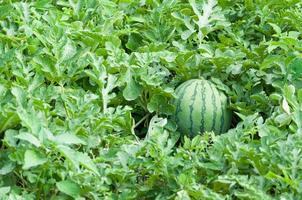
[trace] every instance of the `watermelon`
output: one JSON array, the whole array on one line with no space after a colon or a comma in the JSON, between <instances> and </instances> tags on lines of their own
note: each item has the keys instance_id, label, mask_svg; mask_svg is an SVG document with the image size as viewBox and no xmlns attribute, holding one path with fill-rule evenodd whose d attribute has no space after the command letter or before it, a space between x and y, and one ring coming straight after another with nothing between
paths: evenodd
<instances>
[{"instance_id":1,"label":"watermelon","mask_svg":"<svg viewBox=\"0 0 302 200\"><path fill-rule=\"evenodd\" d=\"M198 134L207 131L212 131L218 134L226 132L229 128L231 123L231 113L228 107L228 102L226 97L223 92L219 91L214 84L207 80L203 79L194 79L186 81L177 87L175 92L177 97L174 102L176 108L175 115L175 120L181 133L188 134L191 138Z\"/></svg>"}]
</instances>

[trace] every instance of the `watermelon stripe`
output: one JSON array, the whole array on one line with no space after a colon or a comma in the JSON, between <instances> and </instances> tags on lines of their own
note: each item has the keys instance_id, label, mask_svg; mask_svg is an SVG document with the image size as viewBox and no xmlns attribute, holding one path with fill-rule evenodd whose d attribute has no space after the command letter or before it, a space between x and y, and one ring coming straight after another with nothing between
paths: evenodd
<instances>
[{"instance_id":1,"label":"watermelon stripe","mask_svg":"<svg viewBox=\"0 0 302 200\"><path fill-rule=\"evenodd\" d=\"M175 116L177 116L180 111L181 113L181 105L184 95L185 92L188 87L190 86L191 82L192 81L187 81L178 88L179 89L177 92L176 90L177 94L179 90L179 92L178 97L181 97L177 100L178 102L176 108ZM178 117L176 117L176 121L178 124L179 120ZM182 92L181 90L182 88Z\"/></svg>"},{"instance_id":2,"label":"watermelon stripe","mask_svg":"<svg viewBox=\"0 0 302 200\"><path fill-rule=\"evenodd\" d=\"M216 97L216 96L213 89L212 84L209 84L212 94L212 105L213 113L212 124L212 128L210 129L215 130L216 121L217 113Z\"/></svg>"},{"instance_id":3,"label":"watermelon stripe","mask_svg":"<svg viewBox=\"0 0 302 200\"><path fill-rule=\"evenodd\" d=\"M201 118L200 131L203 132L204 132L205 124L205 115L204 117L206 108L205 101L205 83L206 82L202 81L203 85L202 83L201 95L202 93L202 99L203 105L202 103Z\"/></svg>"},{"instance_id":4,"label":"watermelon stripe","mask_svg":"<svg viewBox=\"0 0 302 200\"><path fill-rule=\"evenodd\" d=\"M223 107L222 103L222 99L220 98L220 94L218 90L216 88L215 93L217 101L217 105L216 103L217 108L216 113L217 113L216 120L216 127L215 127L217 132L221 131L220 130L221 124L221 118L223 114L222 112L221 114L222 105Z\"/></svg>"},{"instance_id":5,"label":"watermelon stripe","mask_svg":"<svg viewBox=\"0 0 302 200\"><path fill-rule=\"evenodd\" d=\"M184 133L189 135L187 136L191 135L190 130L191 125L190 116L190 106L192 101L191 99L193 95L194 92L195 82L191 82L189 86L186 87L186 90L183 95L182 101L180 105L181 108L180 111L177 116L179 119L178 123L180 127L180 130ZM194 115L193 118L194 120Z\"/></svg>"},{"instance_id":6,"label":"watermelon stripe","mask_svg":"<svg viewBox=\"0 0 302 200\"><path fill-rule=\"evenodd\" d=\"M225 119L224 113L225 114L223 106L221 106L221 115L222 113L221 117L220 122L221 120L220 129L220 133L222 133Z\"/></svg>"},{"instance_id":7,"label":"watermelon stripe","mask_svg":"<svg viewBox=\"0 0 302 200\"><path fill-rule=\"evenodd\" d=\"M193 106L195 102L197 91L197 86L200 84L196 83L195 82L194 92L192 97L191 98L192 104L191 102L190 109L190 137L192 137L194 133L193 132L193 124L194 122L192 114L193 114L193 110L194 106Z\"/></svg>"}]
</instances>

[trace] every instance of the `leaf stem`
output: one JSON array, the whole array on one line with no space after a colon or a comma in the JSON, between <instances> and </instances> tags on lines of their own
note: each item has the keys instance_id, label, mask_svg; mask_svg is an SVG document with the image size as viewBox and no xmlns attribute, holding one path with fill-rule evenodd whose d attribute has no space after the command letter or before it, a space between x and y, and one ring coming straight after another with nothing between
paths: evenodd
<instances>
[{"instance_id":1,"label":"leaf stem","mask_svg":"<svg viewBox=\"0 0 302 200\"><path fill-rule=\"evenodd\" d=\"M145 120L146 120L146 117L147 119L150 115L150 113L147 114L139 121L135 124L134 128L135 128L139 125Z\"/></svg>"}]
</instances>

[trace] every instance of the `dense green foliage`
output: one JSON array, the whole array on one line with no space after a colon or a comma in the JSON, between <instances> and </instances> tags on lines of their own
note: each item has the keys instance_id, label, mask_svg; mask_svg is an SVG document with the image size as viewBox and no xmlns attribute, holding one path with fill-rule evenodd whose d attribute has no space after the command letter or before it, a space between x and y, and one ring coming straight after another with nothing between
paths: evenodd
<instances>
[{"instance_id":1,"label":"dense green foliage","mask_svg":"<svg viewBox=\"0 0 302 200\"><path fill-rule=\"evenodd\" d=\"M279 199L296 200L302 197L302 46L302 4L300 0L95 0L36 0L28 1L0 0L0 199L143 199L175 199L179 200L200 199L264 199ZM176 110L171 102L176 95L174 89L183 82L200 76L212 81L230 99L230 106L234 113L231 129L226 134L216 135L210 132L189 139L181 137L171 116Z\"/></svg>"},{"instance_id":2,"label":"dense green foliage","mask_svg":"<svg viewBox=\"0 0 302 200\"><path fill-rule=\"evenodd\" d=\"M193 137L206 131L208 132L212 131L217 134L224 133L230 128L231 118L232 117L231 112L228 108L228 104L227 97L221 91L217 90L216 86L209 81L208 81L201 78L197 79L192 79L187 81L183 83L175 89L176 98L173 103L176 109L175 110L174 118L179 131L180 132L190 137Z\"/></svg>"}]
</instances>

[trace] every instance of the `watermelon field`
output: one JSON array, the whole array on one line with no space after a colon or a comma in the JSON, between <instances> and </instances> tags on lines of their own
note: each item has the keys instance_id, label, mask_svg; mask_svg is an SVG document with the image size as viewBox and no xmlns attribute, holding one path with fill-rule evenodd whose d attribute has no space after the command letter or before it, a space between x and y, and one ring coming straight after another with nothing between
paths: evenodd
<instances>
[{"instance_id":1,"label":"watermelon field","mask_svg":"<svg viewBox=\"0 0 302 200\"><path fill-rule=\"evenodd\" d=\"M302 0L0 0L0 200L207 200L302 200Z\"/></svg>"}]
</instances>

